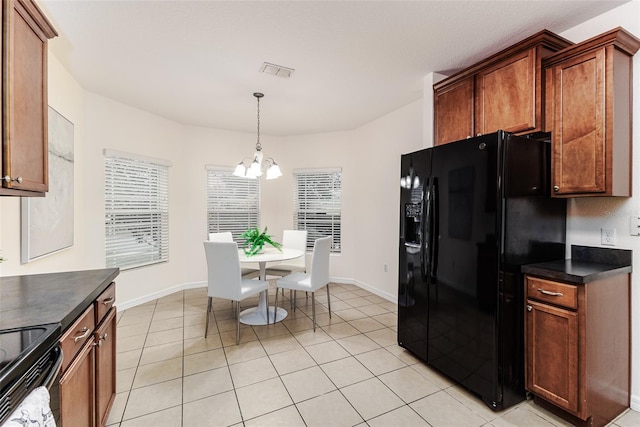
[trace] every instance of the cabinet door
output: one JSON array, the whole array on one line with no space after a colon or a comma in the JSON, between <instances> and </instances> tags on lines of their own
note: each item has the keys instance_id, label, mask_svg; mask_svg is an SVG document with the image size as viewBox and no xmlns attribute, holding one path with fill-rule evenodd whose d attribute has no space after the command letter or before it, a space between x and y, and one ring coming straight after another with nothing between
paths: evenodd
<instances>
[{"instance_id":1,"label":"cabinet door","mask_svg":"<svg viewBox=\"0 0 640 427\"><path fill-rule=\"evenodd\" d=\"M108 412L115 397L116 363L116 309L112 308L95 333L96 353L96 425L100 427L104 425L108 416Z\"/></svg>"},{"instance_id":2,"label":"cabinet door","mask_svg":"<svg viewBox=\"0 0 640 427\"><path fill-rule=\"evenodd\" d=\"M556 65L546 70L548 82L553 98L549 100L549 120L553 119L552 145L553 195L589 193L604 193L606 189L605 174L606 174L605 113L605 48L573 58Z\"/></svg>"},{"instance_id":3,"label":"cabinet door","mask_svg":"<svg viewBox=\"0 0 640 427\"><path fill-rule=\"evenodd\" d=\"M3 44L9 48L3 51L3 108L5 109L3 119L3 177L9 177L8 181L3 179L3 186L12 189L44 192L48 191L47 92L47 35L37 20L42 16L32 2L24 0L3 1L8 25L7 38Z\"/></svg>"},{"instance_id":4,"label":"cabinet door","mask_svg":"<svg viewBox=\"0 0 640 427\"><path fill-rule=\"evenodd\" d=\"M578 320L576 312L566 310L528 300L526 318L526 388L535 394L556 405L574 413L578 412L578 376L579 372L578 359Z\"/></svg>"},{"instance_id":5,"label":"cabinet door","mask_svg":"<svg viewBox=\"0 0 640 427\"><path fill-rule=\"evenodd\" d=\"M540 101L541 84L540 71L535 48L531 48L480 72L476 77L475 134L487 134L501 129L513 133L534 131L540 128L542 105Z\"/></svg>"},{"instance_id":6,"label":"cabinet door","mask_svg":"<svg viewBox=\"0 0 640 427\"><path fill-rule=\"evenodd\" d=\"M439 145L467 138L473 135L473 123L474 93L473 76L440 88L434 91L435 102L434 121L435 145Z\"/></svg>"},{"instance_id":7,"label":"cabinet door","mask_svg":"<svg viewBox=\"0 0 640 427\"><path fill-rule=\"evenodd\" d=\"M60 380L60 415L61 427L90 427L94 426L95 417L94 408L94 390L95 370L94 347L93 340L89 340L75 358Z\"/></svg>"}]
</instances>

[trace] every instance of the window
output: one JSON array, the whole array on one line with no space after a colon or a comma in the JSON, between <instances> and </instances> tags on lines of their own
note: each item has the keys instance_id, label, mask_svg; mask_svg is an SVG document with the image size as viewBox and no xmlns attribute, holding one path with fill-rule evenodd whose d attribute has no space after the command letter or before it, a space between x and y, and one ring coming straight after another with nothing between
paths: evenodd
<instances>
[{"instance_id":1,"label":"window","mask_svg":"<svg viewBox=\"0 0 640 427\"><path fill-rule=\"evenodd\" d=\"M332 253L340 253L341 249L341 169L325 169L321 170L300 170L294 171L295 186L294 191L294 229L307 230L307 249L312 250L315 239L329 235L333 235Z\"/></svg>"},{"instance_id":2,"label":"window","mask_svg":"<svg viewBox=\"0 0 640 427\"><path fill-rule=\"evenodd\" d=\"M219 167L207 166L207 223L208 233L217 232L231 232L235 241L243 243L238 237L249 228L258 226L260 213L260 180L234 176L231 169Z\"/></svg>"},{"instance_id":3,"label":"window","mask_svg":"<svg viewBox=\"0 0 640 427\"><path fill-rule=\"evenodd\" d=\"M122 153L105 149L105 234L106 266L127 269L168 261L169 247L169 231L168 170L170 162Z\"/></svg>"}]
</instances>

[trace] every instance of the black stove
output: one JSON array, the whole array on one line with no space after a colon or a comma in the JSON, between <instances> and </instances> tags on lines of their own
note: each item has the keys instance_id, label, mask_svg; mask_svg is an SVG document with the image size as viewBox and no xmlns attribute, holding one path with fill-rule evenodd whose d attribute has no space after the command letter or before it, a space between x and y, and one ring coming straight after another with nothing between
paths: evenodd
<instances>
[{"instance_id":1,"label":"black stove","mask_svg":"<svg viewBox=\"0 0 640 427\"><path fill-rule=\"evenodd\" d=\"M56 323L29 327L0 330L0 420L7 416L34 387L42 384L43 377L55 362L56 353L59 346L59 340L61 336L61 325Z\"/></svg>"}]
</instances>

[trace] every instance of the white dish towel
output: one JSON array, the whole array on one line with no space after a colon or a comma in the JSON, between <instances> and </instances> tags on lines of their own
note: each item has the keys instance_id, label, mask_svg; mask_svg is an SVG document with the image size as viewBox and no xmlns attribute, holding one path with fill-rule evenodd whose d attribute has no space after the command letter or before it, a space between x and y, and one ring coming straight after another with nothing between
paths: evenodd
<instances>
[{"instance_id":1,"label":"white dish towel","mask_svg":"<svg viewBox=\"0 0 640 427\"><path fill-rule=\"evenodd\" d=\"M50 406L50 396L47 388L42 386L33 390L2 425L1 427L56 427L55 421Z\"/></svg>"}]
</instances>

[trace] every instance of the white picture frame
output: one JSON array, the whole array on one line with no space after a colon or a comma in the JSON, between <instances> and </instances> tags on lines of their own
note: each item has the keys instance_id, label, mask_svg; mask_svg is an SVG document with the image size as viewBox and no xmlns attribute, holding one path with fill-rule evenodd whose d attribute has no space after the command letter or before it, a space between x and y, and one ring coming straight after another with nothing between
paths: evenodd
<instances>
[{"instance_id":1,"label":"white picture frame","mask_svg":"<svg viewBox=\"0 0 640 427\"><path fill-rule=\"evenodd\" d=\"M44 197L22 197L21 208L21 262L24 264L73 246L74 240L74 124L49 106L48 113L48 162L49 190Z\"/></svg>"}]
</instances>

